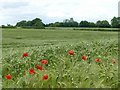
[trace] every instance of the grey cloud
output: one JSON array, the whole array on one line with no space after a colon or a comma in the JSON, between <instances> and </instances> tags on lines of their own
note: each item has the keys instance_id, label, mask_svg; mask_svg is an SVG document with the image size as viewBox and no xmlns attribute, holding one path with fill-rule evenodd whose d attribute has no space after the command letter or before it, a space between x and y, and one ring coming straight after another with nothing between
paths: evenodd
<instances>
[{"instance_id":1,"label":"grey cloud","mask_svg":"<svg viewBox=\"0 0 120 90\"><path fill-rule=\"evenodd\" d=\"M43 19L41 20L45 23L55 22L58 21L62 21L67 18L73 17L74 19L74 20L78 21L85 20L83 19L90 21L95 21L99 19L105 19L109 20L115 16L117 15L118 9L117 11L118 5L117 7L118 1L119 0L92 0L93 2L86 0L51 0L0 0L0 26L1 24L5 24L9 23L12 24L16 24L16 22L23 20L31 20L37 17ZM61 13L61 17L60 15Z\"/></svg>"},{"instance_id":2,"label":"grey cloud","mask_svg":"<svg viewBox=\"0 0 120 90\"><path fill-rule=\"evenodd\" d=\"M30 4L27 2L6 2L0 6L3 6L1 7L5 9L10 8L8 9L13 8L17 8L27 6Z\"/></svg>"}]
</instances>

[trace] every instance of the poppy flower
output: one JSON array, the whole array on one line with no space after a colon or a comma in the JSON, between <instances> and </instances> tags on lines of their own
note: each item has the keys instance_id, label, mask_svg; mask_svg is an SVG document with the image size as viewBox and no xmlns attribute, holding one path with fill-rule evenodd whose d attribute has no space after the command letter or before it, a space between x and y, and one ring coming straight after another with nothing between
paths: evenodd
<instances>
[{"instance_id":1,"label":"poppy flower","mask_svg":"<svg viewBox=\"0 0 120 90\"><path fill-rule=\"evenodd\" d=\"M101 60L100 59L96 59L96 62L101 62Z\"/></svg>"},{"instance_id":2,"label":"poppy flower","mask_svg":"<svg viewBox=\"0 0 120 90\"><path fill-rule=\"evenodd\" d=\"M85 60L86 60L86 56L82 56L82 59Z\"/></svg>"},{"instance_id":3,"label":"poppy flower","mask_svg":"<svg viewBox=\"0 0 120 90\"><path fill-rule=\"evenodd\" d=\"M35 74L35 71L33 69L29 69L29 74Z\"/></svg>"},{"instance_id":4,"label":"poppy flower","mask_svg":"<svg viewBox=\"0 0 120 90\"><path fill-rule=\"evenodd\" d=\"M43 60L42 59L41 64L48 64L48 61L47 60Z\"/></svg>"},{"instance_id":5,"label":"poppy flower","mask_svg":"<svg viewBox=\"0 0 120 90\"><path fill-rule=\"evenodd\" d=\"M42 66L37 66L34 68L41 70L42 70Z\"/></svg>"},{"instance_id":6,"label":"poppy flower","mask_svg":"<svg viewBox=\"0 0 120 90\"><path fill-rule=\"evenodd\" d=\"M42 80L44 80L48 79L48 75L43 75Z\"/></svg>"},{"instance_id":7,"label":"poppy flower","mask_svg":"<svg viewBox=\"0 0 120 90\"><path fill-rule=\"evenodd\" d=\"M71 50L67 53L70 55L74 55L76 53L72 50Z\"/></svg>"},{"instance_id":8,"label":"poppy flower","mask_svg":"<svg viewBox=\"0 0 120 90\"><path fill-rule=\"evenodd\" d=\"M28 53L24 53L23 56L23 57L27 57L28 55Z\"/></svg>"},{"instance_id":9,"label":"poppy flower","mask_svg":"<svg viewBox=\"0 0 120 90\"><path fill-rule=\"evenodd\" d=\"M11 80L12 78L12 77L9 73L7 76L6 74L6 79Z\"/></svg>"},{"instance_id":10,"label":"poppy flower","mask_svg":"<svg viewBox=\"0 0 120 90\"><path fill-rule=\"evenodd\" d=\"M112 60L112 64L115 64L117 62L114 60Z\"/></svg>"}]
</instances>

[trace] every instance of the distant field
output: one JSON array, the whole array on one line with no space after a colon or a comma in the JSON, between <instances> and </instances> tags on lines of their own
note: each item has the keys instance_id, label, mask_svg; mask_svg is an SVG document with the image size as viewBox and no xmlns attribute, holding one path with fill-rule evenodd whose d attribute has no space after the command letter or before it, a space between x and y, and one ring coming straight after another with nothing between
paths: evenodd
<instances>
[{"instance_id":1,"label":"distant field","mask_svg":"<svg viewBox=\"0 0 120 90\"><path fill-rule=\"evenodd\" d=\"M12 88L10 87L23 88L45 88L43 87L52 88L113 88L117 87L118 81L118 32L102 31L86 31L74 30L70 28L58 28L58 30L50 28L40 30L38 29L23 29L19 28L17 29L3 29L2 32L3 37L2 35L3 40L2 44L3 56L2 61L3 59L2 65L3 71L3 87ZM40 64L40 60L44 59L48 60L48 65L44 65ZM43 66L44 70L40 71L35 69L35 65L39 65ZM28 72L30 68L34 69L36 73L35 75L29 75L29 72ZM13 78L12 80L8 80L4 77L8 74L11 74ZM48 79L46 80L41 80L43 74L48 74ZM23 58L22 56L24 52L28 52L29 56ZM74 55L70 55L67 53L71 50L72 50L76 53ZM94 61L99 58L101 62L96 63L98 62ZM86 56L85 60L82 59L82 56ZM112 63L114 59L115 63Z\"/></svg>"},{"instance_id":2,"label":"distant field","mask_svg":"<svg viewBox=\"0 0 120 90\"><path fill-rule=\"evenodd\" d=\"M77 31L65 28L63 29L59 28L61 29L55 30L46 29L41 30L25 29L6 29L4 30L3 28L3 47L7 48L8 47L13 47L13 46L17 47L21 46L42 45L46 44L47 45L51 44L53 45L57 44L61 42L68 43L66 42L70 42L72 43L77 41L77 43L79 39L79 41L88 40L86 41L100 40L104 39L106 40L110 39L114 38L112 39L117 39L118 35L117 36L117 32L107 32L91 31Z\"/></svg>"},{"instance_id":3,"label":"distant field","mask_svg":"<svg viewBox=\"0 0 120 90\"><path fill-rule=\"evenodd\" d=\"M82 27L84 28L80 27L82 28L78 27L71 27L73 28L69 27L71 28L67 27L62 27L64 28L60 27L46 27L46 29L50 29L59 30L57 29L64 30L80 30L84 31L82 30L87 31L120 31L120 28L87 28L85 27L86 28Z\"/></svg>"}]
</instances>

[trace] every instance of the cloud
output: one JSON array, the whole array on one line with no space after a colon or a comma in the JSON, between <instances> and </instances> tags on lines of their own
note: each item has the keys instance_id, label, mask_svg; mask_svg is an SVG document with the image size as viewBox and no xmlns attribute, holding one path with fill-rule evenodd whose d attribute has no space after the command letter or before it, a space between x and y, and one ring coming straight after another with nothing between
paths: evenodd
<instances>
[{"instance_id":1,"label":"cloud","mask_svg":"<svg viewBox=\"0 0 120 90\"><path fill-rule=\"evenodd\" d=\"M62 12L56 11L51 11L53 12L49 12L48 11L47 16L51 18L54 17L64 17L66 15Z\"/></svg>"},{"instance_id":2,"label":"cloud","mask_svg":"<svg viewBox=\"0 0 120 90\"><path fill-rule=\"evenodd\" d=\"M120 2L119 0L118 7L118 15L120 18Z\"/></svg>"},{"instance_id":3,"label":"cloud","mask_svg":"<svg viewBox=\"0 0 120 90\"><path fill-rule=\"evenodd\" d=\"M22 7L28 5L28 3L26 2L12 2L8 3L8 2L2 5L3 10L4 9L8 8L11 9Z\"/></svg>"},{"instance_id":4,"label":"cloud","mask_svg":"<svg viewBox=\"0 0 120 90\"><path fill-rule=\"evenodd\" d=\"M100 19L107 19L109 22L114 16L118 16L118 1L120 0L0 0L0 25L4 24L8 24L8 23L12 24L16 24L16 22L23 20L31 20L37 17L42 19L44 23L54 22L57 21L61 21L67 18L73 17L76 21L87 20L92 21L96 21Z\"/></svg>"}]
</instances>

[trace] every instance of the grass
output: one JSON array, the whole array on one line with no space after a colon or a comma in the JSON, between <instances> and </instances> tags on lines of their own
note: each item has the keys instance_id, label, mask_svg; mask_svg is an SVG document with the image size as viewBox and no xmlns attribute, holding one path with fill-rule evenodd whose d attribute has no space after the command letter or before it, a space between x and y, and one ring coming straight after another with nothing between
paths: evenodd
<instances>
[{"instance_id":1,"label":"grass","mask_svg":"<svg viewBox=\"0 0 120 90\"><path fill-rule=\"evenodd\" d=\"M51 30L47 29L48 30L28 29L3 29L3 49L2 68L3 88L57 88L113 88L117 87L118 81L118 34L117 32L113 32L87 31L72 30L70 29L66 30L66 29ZM43 65L39 62L43 59L49 60L47 65ZM31 75L29 74L29 70L30 68L34 69L36 73L36 74ZM40 71L35 68L36 65L40 65L42 66L44 70ZM4 77L8 74L12 74L12 80L8 80ZM47 80L42 80L42 76L45 74L49 75ZM72 50L76 53L74 55L70 55L67 53L71 50ZM23 53L26 53L24 52L28 52L28 57L22 57ZM84 60L81 58L84 54L87 58L88 59ZM102 61L98 63L95 61L98 58ZM116 63L112 65L112 63L113 58L114 59Z\"/></svg>"},{"instance_id":2,"label":"grass","mask_svg":"<svg viewBox=\"0 0 120 90\"><path fill-rule=\"evenodd\" d=\"M117 30L117 33L120 29L118 28L91 28L87 27L89 28L83 27L73 27L75 28L67 27L62 27L64 28L60 27L46 27L46 29L50 29L59 30L57 29L62 30L79 30L84 31L82 30L87 31L115 31L116 32Z\"/></svg>"},{"instance_id":3,"label":"grass","mask_svg":"<svg viewBox=\"0 0 120 90\"><path fill-rule=\"evenodd\" d=\"M2 29L0 29L0 89L2 89Z\"/></svg>"}]
</instances>

